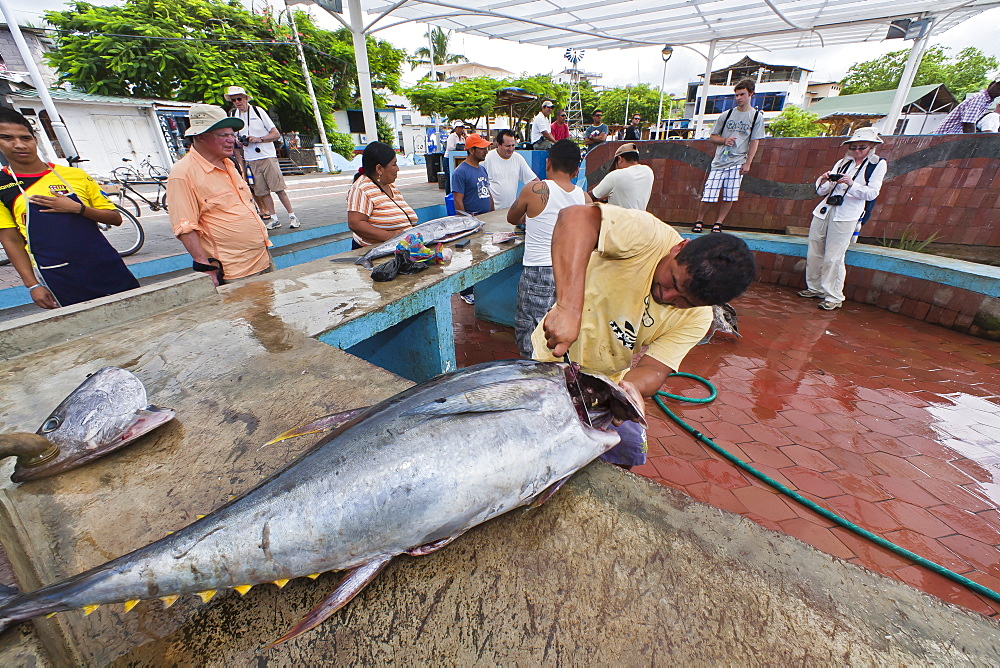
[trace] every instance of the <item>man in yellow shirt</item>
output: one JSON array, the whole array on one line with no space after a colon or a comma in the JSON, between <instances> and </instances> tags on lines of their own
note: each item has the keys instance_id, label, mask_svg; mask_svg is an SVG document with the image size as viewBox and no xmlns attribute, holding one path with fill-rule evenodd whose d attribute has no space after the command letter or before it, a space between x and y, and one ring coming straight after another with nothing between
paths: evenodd
<instances>
[{"instance_id":1,"label":"man in yellow shirt","mask_svg":"<svg viewBox=\"0 0 1000 668\"><path fill-rule=\"evenodd\" d=\"M659 390L668 375L678 369L687 352L704 337L712 320L712 305L726 303L743 293L752 281L756 269L753 255L741 238L721 233L688 241L650 213L603 204L567 207L560 212L552 238L552 259L556 288L556 303L532 334L535 360L556 361L566 354L583 368L609 375L637 400L638 405ZM645 435L638 423L626 422L618 428L623 442L601 458L627 468L645 463ZM644 347L649 347L633 368L633 356Z\"/></svg>"},{"instance_id":2,"label":"man in yellow shirt","mask_svg":"<svg viewBox=\"0 0 1000 668\"><path fill-rule=\"evenodd\" d=\"M171 170L168 178L167 199L172 230L193 259L193 270L208 272L217 286L227 280L247 277L268 271L272 266L268 248L271 244L263 223L256 212L249 187L231 160L237 139L235 131L244 127L241 119L227 116L225 111L215 105L192 105L189 113L191 125L184 135L193 138L192 148Z\"/></svg>"}]
</instances>

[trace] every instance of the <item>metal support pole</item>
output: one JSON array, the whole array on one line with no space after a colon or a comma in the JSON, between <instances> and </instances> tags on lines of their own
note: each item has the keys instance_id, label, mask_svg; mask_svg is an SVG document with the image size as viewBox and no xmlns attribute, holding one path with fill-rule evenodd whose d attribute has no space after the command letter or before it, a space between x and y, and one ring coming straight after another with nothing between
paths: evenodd
<instances>
[{"instance_id":1,"label":"metal support pole","mask_svg":"<svg viewBox=\"0 0 1000 668\"><path fill-rule=\"evenodd\" d=\"M883 134L890 135L895 134L895 129L905 100L912 86L918 68L927 47L934 26L933 20L922 37L916 40L910 52L890 107L883 124Z\"/></svg>"},{"instance_id":2,"label":"metal support pole","mask_svg":"<svg viewBox=\"0 0 1000 668\"><path fill-rule=\"evenodd\" d=\"M364 31L361 6L360 0L348 0L350 20L358 79L365 128L366 142L377 141L377 129L371 80L371 74L367 50L366 35Z\"/></svg>"},{"instance_id":3,"label":"metal support pole","mask_svg":"<svg viewBox=\"0 0 1000 668\"><path fill-rule=\"evenodd\" d=\"M319 142L326 160L328 171L333 172L334 166L332 152L327 139L325 127L314 90L309 70L301 43L292 11L286 0L285 5L292 31L293 37L297 50L299 62L301 66L319 135Z\"/></svg>"},{"instance_id":4,"label":"metal support pole","mask_svg":"<svg viewBox=\"0 0 1000 668\"><path fill-rule=\"evenodd\" d=\"M70 135L58 112L50 95L46 84L33 58L26 41L6 0L0 0L0 8L13 38L43 105L48 114L51 125L69 165L78 161L79 155Z\"/></svg>"},{"instance_id":5,"label":"metal support pole","mask_svg":"<svg viewBox=\"0 0 1000 668\"><path fill-rule=\"evenodd\" d=\"M663 60L663 66L660 91L658 112L656 128L657 135L657 139L662 139L662 131L661 127L662 115L663 101L667 63L674 50L668 44L661 52L661 56Z\"/></svg>"},{"instance_id":6,"label":"metal support pole","mask_svg":"<svg viewBox=\"0 0 1000 668\"><path fill-rule=\"evenodd\" d=\"M430 77L432 81L437 81L436 72L436 68L434 60L433 27L429 23L427 24L428 30L427 34L428 40L428 49L430 65ZM437 148L437 144L440 138L439 116L436 112L432 114L432 121L434 125L434 132L435 148ZM439 152L445 152L443 150Z\"/></svg>"},{"instance_id":7,"label":"metal support pole","mask_svg":"<svg viewBox=\"0 0 1000 668\"><path fill-rule=\"evenodd\" d=\"M700 104L696 100L696 125L695 138L703 138L708 136L703 126L704 120L713 62L716 48L716 39L709 42L709 50L706 62L706 71L701 94Z\"/></svg>"}]
</instances>

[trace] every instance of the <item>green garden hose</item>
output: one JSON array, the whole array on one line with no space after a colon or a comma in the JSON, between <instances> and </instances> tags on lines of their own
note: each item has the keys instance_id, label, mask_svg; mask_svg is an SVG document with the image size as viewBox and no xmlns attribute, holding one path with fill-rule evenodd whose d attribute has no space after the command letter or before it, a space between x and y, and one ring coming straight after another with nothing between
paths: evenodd
<instances>
[{"instance_id":1,"label":"green garden hose","mask_svg":"<svg viewBox=\"0 0 1000 668\"><path fill-rule=\"evenodd\" d=\"M666 397L687 403L705 404L714 400L718 394L715 388L708 380L693 374L685 373L672 373L669 377L680 377L689 378L702 384L711 391L708 398L691 398L659 391L653 397L658 406L676 423L696 439L736 466L830 521L898 555L910 560L991 600L1000 603L1000 593L986 587L949 569L905 549L845 519L796 492L744 462L686 423L666 406L660 397Z\"/></svg>"}]
</instances>

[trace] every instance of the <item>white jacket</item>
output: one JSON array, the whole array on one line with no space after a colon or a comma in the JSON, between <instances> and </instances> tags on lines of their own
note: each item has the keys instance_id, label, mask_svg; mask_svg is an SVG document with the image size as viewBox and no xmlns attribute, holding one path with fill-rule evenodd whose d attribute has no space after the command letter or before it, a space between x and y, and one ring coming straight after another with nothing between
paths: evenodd
<instances>
[{"instance_id":1,"label":"white jacket","mask_svg":"<svg viewBox=\"0 0 1000 668\"><path fill-rule=\"evenodd\" d=\"M814 209L813 215L821 218L826 216L831 205L826 203L827 197L832 194L844 194L843 204L835 206L831 220L838 221L858 221L864 212L865 202L877 199L887 171L887 162L872 152L857 166L852 158L840 159L830 172L846 173L855 181L845 190L845 186L832 183L825 174L816 180L816 193L824 198ZM866 167L869 162L876 165L870 181L866 181Z\"/></svg>"}]
</instances>

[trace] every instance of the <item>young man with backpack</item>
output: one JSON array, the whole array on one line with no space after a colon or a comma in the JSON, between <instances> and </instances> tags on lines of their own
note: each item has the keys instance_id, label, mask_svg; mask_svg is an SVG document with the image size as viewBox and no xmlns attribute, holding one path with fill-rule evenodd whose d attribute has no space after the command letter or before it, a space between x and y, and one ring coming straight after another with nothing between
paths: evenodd
<instances>
[{"instance_id":1,"label":"young man with backpack","mask_svg":"<svg viewBox=\"0 0 1000 668\"><path fill-rule=\"evenodd\" d=\"M721 232L726 218L738 196L743 175L748 172L758 148L759 140L764 137L764 121L761 111L751 108L751 100L755 90L755 83L747 78L736 83L734 90L736 106L721 115L716 121L711 131L709 141L718 146L705 185L693 233L701 233L704 228L704 215L709 209L711 204L719 201L720 191L722 200L716 221L711 227L711 232Z\"/></svg>"},{"instance_id":2,"label":"young man with backpack","mask_svg":"<svg viewBox=\"0 0 1000 668\"><path fill-rule=\"evenodd\" d=\"M280 133L265 111L258 106L249 104L250 96L241 86L230 86L223 97L234 105L228 116L240 118L245 123L238 139L248 171L252 176L252 191L267 229L276 229L281 227L274 210L274 205L271 193L276 194L289 215L289 228L298 228L300 224L286 191L286 185L281 172L274 143L280 138Z\"/></svg>"}]
</instances>

